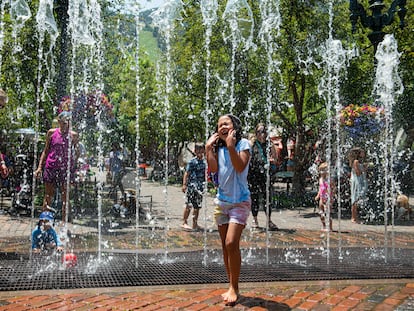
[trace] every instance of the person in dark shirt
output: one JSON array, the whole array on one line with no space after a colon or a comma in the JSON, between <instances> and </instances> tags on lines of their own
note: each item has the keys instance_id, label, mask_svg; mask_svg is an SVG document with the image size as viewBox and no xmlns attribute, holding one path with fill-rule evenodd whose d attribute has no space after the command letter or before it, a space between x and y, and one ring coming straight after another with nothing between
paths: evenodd
<instances>
[{"instance_id":1,"label":"person in dark shirt","mask_svg":"<svg viewBox=\"0 0 414 311\"><path fill-rule=\"evenodd\" d=\"M195 146L194 152L196 156L189 161L186 167L186 170L183 179L182 191L186 194L186 203L183 215L183 221L182 228L186 230L200 230L201 228L198 224L199 211L202 206L203 193L206 175L206 164L204 159L205 149L204 144L197 143ZM189 226L187 221L192 208L193 210L192 227Z\"/></svg>"},{"instance_id":2,"label":"person in dark shirt","mask_svg":"<svg viewBox=\"0 0 414 311\"><path fill-rule=\"evenodd\" d=\"M271 172L271 166L276 158L276 150L274 145L269 143L267 139L267 131L265 125L260 123L256 126L255 135L251 142L252 150L252 156L251 158L248 176L249 187L251 194L251 209L253 217L252 228L255 229L259 228L257 216L260 206L263 205L265 213L268 214L268 229L272 231L278 230L278 228L271 220L271 206L266 207L267 179L267 174ZM269 161L270 163L269 169L267 168ZM271 193L270 188L268 193ZM267 155L269 152L269 158Z\"/></svg>"}]
</instances>

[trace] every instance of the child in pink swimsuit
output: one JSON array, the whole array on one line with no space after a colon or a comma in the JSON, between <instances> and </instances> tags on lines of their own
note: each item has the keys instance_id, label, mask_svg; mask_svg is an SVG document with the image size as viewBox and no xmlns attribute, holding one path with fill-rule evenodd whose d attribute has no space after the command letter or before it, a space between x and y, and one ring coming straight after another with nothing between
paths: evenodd
<instances>
[{"instance_id":1,"label":"child in pink swimsuit","mask_svg":"<svg viewBox=\"0 0 414 311\"><path fill-rule=\"evenodd\" d=\"M61 191L62 203L62 222L67 222L66 207L66 203L68 200L69 189L67 189L67 178L68 162L70 162L70 178L73 182L74 174L74 170L78 153L78 134L73 131L69 131L69 122L71 115L69 111L64 111L58 115L59 128L49 129L47 133L45 148L42 152L37 170L35 172L35 176L39 178L43 170L43 180L45 184L45 193L43 205L43 211L49 211L54 210L50 207L57 187ZM72 149L68 146L71 145Z\"/></svg>"},{"instance_id":2,"label":"child in pink swimsuit","mask_svg":"<svg viewBox=\"0 0 414 311\"><path fill-rule=\"evenodd\" d=\"M322 224L322 231L327 231L325 219L328 215L329 221L329 231L332 231L332 218L327 214L331 211L332 199L332 195L328 178L328 165L325 161L324 163L320 164L319 169L320 178L319 179L319 189L318 193L315 198L316 201L319 201L319 213ZM329 211L327 211L327 206L329 203Z\"/></svg>"}]
</instances>

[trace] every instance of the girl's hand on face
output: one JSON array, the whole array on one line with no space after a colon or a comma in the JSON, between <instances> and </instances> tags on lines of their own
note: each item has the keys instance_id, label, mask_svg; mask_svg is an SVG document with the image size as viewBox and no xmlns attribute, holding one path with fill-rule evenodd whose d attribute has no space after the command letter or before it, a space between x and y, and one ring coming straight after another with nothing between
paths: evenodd
<instances>
[{"instance_id":1,"label":"girl's hand on face","mask_svg":"<svg viewBox=\"0 0 414 311\"><path fill-rule=\"evenodd\" d=\"M236 131L234 129L230 129L226 138L226 146L229 147L234 147L236 143Z\"/></svg>"},{"instance_id":2,"label":"girl's hand on face","mask_svg":"<svg viewBox=\"0 0 414 311\"><path fill-rule=\"evenodd\" d=\"M206 148L206 152L207 152L211 151L219 138L219 134L218 133L214 133L207 141L205 147Z\"/></svg>"}]
</instances>

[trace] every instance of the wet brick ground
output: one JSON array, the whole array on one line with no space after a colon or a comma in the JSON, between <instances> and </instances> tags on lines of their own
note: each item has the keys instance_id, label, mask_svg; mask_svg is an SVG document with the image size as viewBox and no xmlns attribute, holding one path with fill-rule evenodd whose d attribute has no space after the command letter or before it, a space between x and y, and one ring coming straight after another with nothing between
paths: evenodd
<instances>
[{"instance_id":1,"label":"wet brick ground","mask_svg":"<svg viewBox=\"0 0 414 311\"><path fill-rule=\"evenodd\" d=\"M225 306L220 296L226 289L226 284L190 285L142 287L88 288L69 290L5 291L0 293L0 311L5 310L17 311L22 310L318 310L414 310L414 279L401 279L318 281L273 282L241 283L241 295L235 307ZM330 247L355 245L369 247L378 247L385 242L392 243L396 246L411 249L414 245L414 234L411 222L385 234L383 228L375 228L363 225L351 224L349 220L344 220L340 232L333 232L329 237ZM326 236L319 231L318 219L305 217L306 213L311 214L311 211L292 211L291 213L277 214L273 218L282 230L269 233L270 247L326 246ZM167 242L168 248L199 248L204 236L204 232L184 232L179 229L183 200L178 188L169 193L172 202L176 202L171 219L171 230L155 230L155 236L148 247L164 248ZM30 219L0 215L0 248L2 252L28 251L28 234L33 226ZM249 227L245 231L242 247L254 242L259 246L266 242L266 232L252 232ZM113 248L130 248L134 233L126 231L122 238L115 236L110 242ZM207 236L214 235L214 239L208 239L210 248L217 246L217 237L213 227L206 223L210 231ZM78 235L93 232L92 228L80 224L74 228ZM152 188L148 185L147 193L154 192L154 199L157 192L162 203L162 192L159 185ZM148 230L147 234L154 236L154 230ZM148 239L144 233L141 240ZM265 218L259 218L263 224ZM334 222L334 228L339 223Z\"/></svg>"},{"instance_id":2,"label":"wet brick ground","mask_svg":"<svg viewBox=\"0 0 414 311\"><path fill-rule=\"evenodd\" d=\"M234 307L225 306L220 296L225 290L225 285L152 287L148 288L124 288L90 289L59 291L9 292L0 294L0 310L139 310L252 310L379 310L414 310L414 283L407 280L377 280L373 281L298 282L241 284L241 295L237 303Z\"/></svg>"}]
</instances>

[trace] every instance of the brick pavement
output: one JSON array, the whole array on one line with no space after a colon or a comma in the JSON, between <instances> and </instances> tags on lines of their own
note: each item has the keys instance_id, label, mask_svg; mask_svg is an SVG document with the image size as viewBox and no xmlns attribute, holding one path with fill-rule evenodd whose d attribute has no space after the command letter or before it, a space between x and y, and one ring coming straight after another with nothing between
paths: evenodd
<instances>
[{"instance_id":1,"label":"brick pavement","mask_svg":"<svg viewBox=\"0 0 414 311\"><path fill-rule=\"evenodd\" d=\"M315 281L260 283L241 283L241 298L235 307L226 307L219 297L225 290L226 284L164 286L160 287L132 287L64 290L32 291L20 292L16 291L0 292L0 310L161 310L334 310L414 310L414 279L386 279L381 280ZM315 217L311 217L312 209L282 210L274 214L274 220L283 230L271 233L250 231L248 227L244 234L247 238L242 242L260 245L266 241L266 234L269 234L270 247L322 245L327 237L319 232L319 220ZM162 227L163 216L165 211L165 198L168 198L168 230L158 230L160 235L148 247L163 248L164 244L155 244L159 240L164 241L166 235L170 247L183 247L187 248L200 247L200 232L182 232L179 228L183 205L183 195L178 187L168 187L165 192L162 185L143 181L143 192L154 196L154 207L158 215L157 224L152 224L152 235L156 234L158 226ZM383 243L385 235L383 227L352 224L347 218L340 222L340 233L335 232L330 235L330 242L333 247L340 242L342 246L348 245L373 246ZM0 246L2 252L11 251L21 248L27 251L28 234L33 226L30 218L0 215ZM388 235L397 246L414 248L414 240L412 223L405 223L389 230ZM112 241L117 248L127 247L134 232L126 228L122 239L118 236ZM79 235L97 230L78 221L72 228ZM205 224L208 229L213 230L211 219L207 218ZM259 220L264 223L264 212L259 212ZM218 242L216 237L212 243L211 248ZM334 222L334 226L339 226L339 222Z\"/></svg>"},{"instance_id":2,"label":"brick pavement","mask_svg":"<svg viewBox=\"0 0 414 311\"><path fill-rule=\"evenodd\" d=\"M0 293L0 311L7 310L13 311L22 310L205 310L304 310L313 310L317 311L330 310L342 311L349 310L414 310L414 280L353 280L351 281L338 281L258 283L251 283L241 284L241 295L235 307L228 307L223 303L220 296L225 290L225 285L189 285L154 287L135 287L96 289L35 291L27 292L6 292Z\"/></svg>"}]
</instances>

